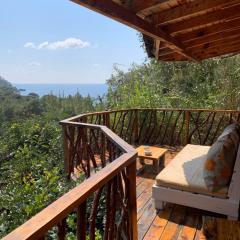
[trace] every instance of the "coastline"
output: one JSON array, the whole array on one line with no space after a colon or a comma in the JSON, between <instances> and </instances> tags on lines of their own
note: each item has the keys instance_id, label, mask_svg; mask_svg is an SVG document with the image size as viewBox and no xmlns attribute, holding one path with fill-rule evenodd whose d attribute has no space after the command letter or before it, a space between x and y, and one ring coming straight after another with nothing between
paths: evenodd
<instances>
[{"instance_id":1,"label":"coastline","mask_svg":"<svg viewBox=\"0 0 240 240\"><path fill-rule=\"evenodd\" d=\"M82 96L85 97L89 95L92 97L96 97L104 95L107 91L107 85L105 84L11 84L15 87L20 90L21 94L21 95L25 96L29 94L30 93L35 93L39 95L41 97L45 95L51 94L57 96L66 97L70 95L71 96L72 96L78 93Z\"/></svg>"}]
</instances>

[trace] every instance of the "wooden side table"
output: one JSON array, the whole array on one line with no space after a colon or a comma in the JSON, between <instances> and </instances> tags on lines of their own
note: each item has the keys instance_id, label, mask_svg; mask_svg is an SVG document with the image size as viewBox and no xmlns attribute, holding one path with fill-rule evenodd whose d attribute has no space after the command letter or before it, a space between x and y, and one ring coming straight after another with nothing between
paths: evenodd
<instances>
[{"instance_id":1,"label":"wooden side table","mask_svg":"<svg viewBox=\"0 0 240 240\"><path fill-rule=\"evenodd\" d=\"M138 157L140 161L140 162L144 167L145 163L145 159L151 160L153 161L153 165L154 171L155 173L159 173L162 167L162 163L164 162L165 158L165 154L168 150L164 148L157 147L151 146L149 147L151 152L152 152L152 155L145 155L144 151L144 147L146 146L141 145L143 146L140 146L136 149L138 153Z\"/></svg>"}]
</instances>

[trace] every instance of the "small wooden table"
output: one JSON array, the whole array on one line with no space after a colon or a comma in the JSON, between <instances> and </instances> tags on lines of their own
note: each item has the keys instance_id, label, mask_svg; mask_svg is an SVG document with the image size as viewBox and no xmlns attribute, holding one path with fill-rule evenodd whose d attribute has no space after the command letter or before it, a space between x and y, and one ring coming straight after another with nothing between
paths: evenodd
<instances>
[{"instance_id":1,"label":"small wooden table","mask_svg":"<svg viewBox=\"0 0 240 240\"><path fill-rule=\"evenodd\" d=\"M146 146L141 145L143 146L140 146L136 149L138 153L138 157L140 161L140 162L144 167L145 163L145 159L151 160L153 161L153 165L154 171L155 173L159 173L162 167L162 163L164 162L165 158L165 154L168 150L164 148L157 147L151 146L149 147L151 152L152 152L152 155L145 155L144 151L144 147Z\"/></svg>"}]
</instances>

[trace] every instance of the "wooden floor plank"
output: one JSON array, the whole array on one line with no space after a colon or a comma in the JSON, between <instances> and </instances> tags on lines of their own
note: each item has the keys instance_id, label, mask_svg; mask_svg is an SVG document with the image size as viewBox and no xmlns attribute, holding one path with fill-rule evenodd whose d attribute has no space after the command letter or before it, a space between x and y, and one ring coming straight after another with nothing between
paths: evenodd
<instances>
[{"instance_id":1,"label":"wooden floor plank","mask_svg":"<svg viewBox=\"0 0 240 240\"><path fill-rule=\"evenodd\" d=\"M186 212L186 208L183 206L176 205L173 210L173 211L165 228L160 238L162 240L169 240L176 239L178 236L181 230L182 225L184 221Z\"/></svg>"},{"instance_id":2,"label":"wooden floor plank","mask_svg":"<svg viewBox=\"0 0 240 240\"><path fill-rule=\"evenodd\" d=\"M167 204L165 208L163 210L159 211L144 238L144 240L158 240L161 236L167 224L171 214L173 207L173 205L171 204Z\"/></svg>"},{"instance_id":3,"label":"wooden floor plank","mask_svg":"<svg viewBox=\"0 0 240 240\"><path fill-rule=\"evenodd\" d=\"M137 186L144 181L144 178L143 177L139 175L139 177L137 174L136 179L136 186Z\"/></svg>"},{"instance_id":4,"label":"wooden floor plank","mask_svg":"<svg viewBox=\"0 0 240 240\"><path fill-rule=\"evenodd\" d=\"M150 227L156 215L156 210L154 206L153 201L150 199L146 205L146 207L143 213L138 222L138 240L139 240L143 239L146 233Z\"/></svg>"},{"instance_id":5,"label":"wooden floor plank","mask_svg":"<svg viewBox=\"0 0 240 240\"><path fill-rule=\"evenodd\" d=\"M203 234L202 225L203 225L201 215L198 223L197 229L194 240L207 240L207 239L204 233Z\"/></svg>"},{"instance_id":6,"label":"wooden floor plank","mask_svg":"<svg viewBox=\"0 0 240 240\"><path fill-rule=\"evenodd\" d=\"M143 176L144 182L143 182L137 186L137 219L139 220L142 215L148 206L147 203L151 200L152 194L152 187L154 180L152 179L152 175L148 173L144 173Z\"/></svg>"},{"instance_id":7,"label":"wooden floor plank","mask_svg":"<svg viewBox=\"0 0 240 240\"><path fill-rule=\"evenodd\" d=\"M226 219L222 218L218 218L210 216L205 216L203 217L204 223L202 227L201 232L205 234L207 238L208 239L227 240L240 240L240 222L238 221L230 221Z\"/></svg>"},{"instance_id":8,"label":"wooden floor plank","mask_svg":"<svg viewBox=\"0 0 240 240\"><path fill-rule=\"evenodd\" d=\"M139 221L139 220L145 211L147 211L148 207L149 209L149 204L151 204L152 199L151 201L151 197L150 197L144 206L137 211L137 221Z\"/></svg>"},{"instance_id":9,"label":"wooden floor plank","mask_svg":"<svg viewBox=\"0 0 240 240\"><path fill-rule=\"evenodd\" d=\"M240 240L240 222L238 221L229 221L225 219L221 219L219 218L215 220L217 225L217 235L219 240L226 240L230 239L235 240Z\"/></svg>"},{"instance_id":10,"label":"wooden floor plank","mask_svg":"<svg viewBox=\"0 0 240 240\"><path fill-rule=\"evenodd\" d=\"M148 201L150 201L152 196L151 195L151 191L147 191L147 188L137 199L137 209L138 219L139 219L144 211L145 207L145 205L146 205Z\"/></svg>"},{"instance_id":11,"label":"wooden floor plank","mask_svg":"<svg viewBox=\"0 0 240 240\"><path fill-rule=\"evenodd\" d=\"M197 230L194 240L208 240L201 230Z\"/></svg>"},{"instance_id":12,"label":"wooden floor plank","mask_svg":"<svg viewBox=\"0 0 240 240\"><path fill-rule=\"evenodd\" d=\"M146 190L150 192L152 191L152 186L154 182L154 180L152 179L146 178L148 179L146 179L137 186L137 198L141 195L139 194L143 194L141 193Z\"/></svg>"},{"instance_id":13,"label":"wooden floor plank","mask_svg":"<svg viewBox=\"0 0 240 240\"><path fill-rule=\"evenodd\" d=\"M156 212L152 199L152 186L155 180L155 175L151 173L150 168L144 167L144 170L138 173L136 184L137 186L137 208L138 230L138 240L153 240L207 240L207 232L202 228L206 225L203 222L204 216L215 217L222 217L216 214L204 211L186 207L173 204L167 204L164 210ZM240 223L223 222L225 220L217 220L216 234L221 235L218 239L221 240L240 240ZM165 163L168 164L174 156L174 151L167 153Z\"/></svg>"},{"instance_id":14,"label":"wooden floor plank","mask_svg":"<svg viewBox=\"0 0 240 240\"><path fill-rule=\"evenodd\" d=\"M181 232L178 237L177 240L194 240L195 235L196 235L199 219L199 211L196 210L191 208L187 208L186 211L186 216L185 220L184 225L182 228Z\"/></svg>"}]
</instances>

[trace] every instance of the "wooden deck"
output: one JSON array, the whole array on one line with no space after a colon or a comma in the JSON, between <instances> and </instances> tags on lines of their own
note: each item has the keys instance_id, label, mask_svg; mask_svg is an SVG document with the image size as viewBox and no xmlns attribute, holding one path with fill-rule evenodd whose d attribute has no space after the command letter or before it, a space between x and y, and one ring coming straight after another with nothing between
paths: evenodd
<instances>
[{"instance_id":1,"label":"wooden deck","mask_svg":"<svg viewBox=\"0 0 240 240\"><path fill-rule=\"evenodd\" d=\"M158 239L165 239L163 240L172 239L205 239L201 231L202 225L202 216L201 211L194 209L172 204L168 204L163 211L156 212L151 197L152 193L151 188L153 184L154 180L154 176L148 173L144 173L137 177L137 202L138 234L138 239L149 239L153 240Z\"/></svg>"},{"instance_id":2,"label":"wooden deck","mask_svg":"<svg viewBox=\"0 0 240 240\"><path fill-rule=\"evenodd\" d=\"M195 209L173 204L168 204L164 210L157 212L154 207L152 199L152 186L154 182L155 175L151 173L151 166L147 166L144 171L140 172L137 177L137 207L138 229L138 240L159 240L161 239L166 240L170 239L183 240L192 240L215 239L240 239L240 229L239 222L235 222L238 224L233 230L233 223L225 224L225 228L224 230L225 236L216 237L206 236L203 230L203 222L206 216L222 217L219 215L215 215L215 214ZM176 154L176 152L167 153L165 166Z\"/></svg>"}]
</instances>

